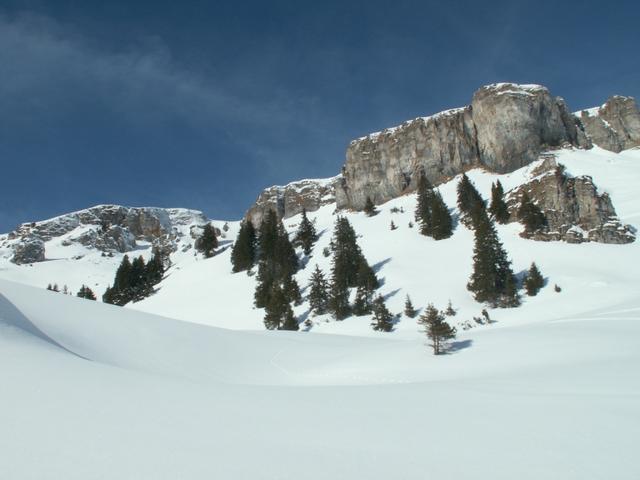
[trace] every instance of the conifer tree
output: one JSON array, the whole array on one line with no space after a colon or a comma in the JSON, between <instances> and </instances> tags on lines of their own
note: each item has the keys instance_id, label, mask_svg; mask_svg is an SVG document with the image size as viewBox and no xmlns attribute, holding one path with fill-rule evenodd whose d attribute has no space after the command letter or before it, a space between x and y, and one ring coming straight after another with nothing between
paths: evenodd
<instances>
[{"instance_id":1,"label":"conifer tree","mask_svg":"<svg viewBox=\"0 0 640 480\"><path fill-rule=\"evenodd\" d=\"M455 316L457 312L456 311L453 307L451 300L449 300L448 303L447 307L444 313L447 316Z\"/></svg>"},{"instance_id":2,"label":"conifer tree","mask_svg":"<svg viewBox=\"0 0 640 480\"><path fill-rule=\"evenodd\" d=\"M164 263L163 262L162 257L159 253L155 253L146 265L144 276L144 282L147 286L146 290L150 294L152 290L152 287L162 281L165 271Z\"/></svg>"},{"instance_id":3,"label":"conifer tree","mask_svg":"<svg viewBox=\"0 0 640 480\"><path fill-rule=\"evenodd\" d=\"M196 243L195 248L205 256L205 258L211 258L214 254L215 250L218 246L218 242L215 230L211 223L207 223L204 227L201 235Z\"/></svg>"},{"instance_id":4,"label":"conifer tree","mask_svg":"<svg viewBox=\"0 0 640 480\"><path fill-rule=\"evenodd\" d=\"M51 283L49 283L46 288L49 291L53 291L53 287Z\"/></svg>"},{"instance_id":5,"label":"conifer tree","mask_svg":"<svg viewBox=\"0 0 640 480\"><path fill-rule=\"evenodd\" d=\"M380 295L378 295L373 302L373 317L371 325L375 331L379 331L388 332L392 331L393 327L393 317L387 308L384 302L384 298Z\"/></svg>"},{"instance_id":6,"label":"conifer tree","mask_svg":"<svg viewBox=\"0 0 640 480\"><path fill-rule=\"evenodd\" d=\"M333 259L330 298L330 309L336 319L342 319L349 315L351 308L349 304L349 288L360 287L361 297L367 297L379 284L374 272L368 264L357 244L355 232L347 219L340 216L336 221L332 242L334 254Z\"/></svg>"},{"instance_id":7,"label":"conifer tree","mask_svg":"<svg viewBox=\"0 0 640 480\"><path fill-rule=\"evenodd\" d=\"M283 290L288 301L292 302L296 305L300 305L302 302L302 298L299 286L296 280L291 276L288 277L283 280Z\"/></svg>"},{"instance_id":8,"label":"conifer tree","mask_svg":"<svg viewBox=\"0 0 640 480\"><path fill-rule=\"evenodd\" d=\"M375 205L370 197L367 197L364 208L364 213L365 211L366 215L370 217L375 215L378 213Z\"/></svg>"},{"instance_id":9,"label":"conifer tree","mask_svg":"<svg viewBox=\"0 0 640 480\"><path fill-rule=\"evenodd\" d=\"M504 199L504 191L501 183L498 179L495 184L492 184L492 196L489 211L497 223L502 224L506 224L509 219L509 214L507 205Z\"/></svg>"},{"instance_id":10,"label":"conifer tree","mask_svg":"<svg viewBox=\"0 0 640 480\"><path fill-rule=\"evenodd\" d=\"M295 243L301 245L306 256L310 254L314 245L318 238L314 225L308 218L306 213L306 209L303 209L301 222L295 237Z\"/></svg>"},{"instance_id":11,"label":"conifer tree","mask_svg":"<svg viewBox=\"0 0 640 480\"><path fill-rule=\"evenodd\" d=\"M95 301L96 297L93 291L88 287L84 285L82 285L80 289L77 293L77 297Z\"/></svg>"},{"instance_id":12,"label":"conifer tree","mask_svg":"<svg viewBox=\"0 0 640 480\"><path fill-rule=\"evenodd\" d=\"M457 202L461 217L470 219L472 224L473 225L477 216L481 215L481 211L485 209L485 204L482 197L466 175L464 173L457 187Z\"/></svg>"},{"instance_id":13,"label":"conifer tree","mask_svg":"<svg viewBox=\"0 0 640 480\"><path fill-rule=\"evenodd\" d=\"M276 283L272 285L272 286L268 296L268 302L265 308L265 312L264 323L266 328L270 330L281 329L285 322L290 319L289 317L293 315L290 305L282 288Z\"/></svg>"},{"instance_id":14,"label":"conifer tree","mask_svg":"<svg viewBox=\"0 0 640 480\"><path fill-rule=\"evenodd\" d=\"M53 291L55 292L59 292L59 288L57 283L55 283L52 288Z\"/></svg>"},{"instance_id":15,"label":"conifer tree","mask_svg":"<svg viewBox=\"0 0 640 480\"><path fill-rule=\"evenodd\" d=\"M414 318L417 314L417 312L413 305L409 296L409 295L406 296L404 312L407 317L410 318Z\"/></svg>"},{"instance_id":16,"label":"conifer tree","mask_svg":"<svg viewBox=\"0 0 640 480\"><path fill-rule=\"evenodd\" d=\"M532 202L527 192L524 191L518 211L518 219L525 225L525 235L530 235L543 229L546 224L546 219L540 208Z\"/></svg>"},{"instance_id":17,"label":"conifer tree","mask_svg":"<svg viewBox=\"0 0 640 480\"><path fill-rule=\"evenodd\" d=\"M453 225L451 216L449 210L438 191L434 191L430 196L431 224L431 236L436 240L441 240L451 237L453 230Z\"/></svg>"},{"instance_id":18,"label":"conifer tree","mask_svg":"<svg viewBox=\"0 0 640 480\"><path fill-rule=\"evenodd\" d=\"M321 315L327 312L329 299L328 284L320 268L317 265L311 277L309 300L310 310L317 315Z\"/></svg>"},{"instance_id":19,"label":"conifer tree","mask_svg":"<svg viewBox=\"0 0 640 480\"><path fill-rule=\"evenodd\" d=\"M534 262L531 265L524 283L525 289L529 296L535 296L540 290L544 285L544 279L542 275Z\"/></svg>"},{"instance_id":20,"label":"conifer tree","mask_svg":"<svg viewBox=\"0 0 640 480\"><path fill-rule=\"evenodd\" d=\"M414 216L416 221L419 225L421 234L427 236L432 236L431 196L433 192L432 186L425 176L424 171L421 171L418 178L417 187L417 203Z\"/></svg>"},{"instance_id":21,"label":"conifer tree","mask_svg":"<svg viewBox=\"0 0 640 480\"><path fill-rule=\"evenodd\" d=\"M299 289L292 276L298 269L298 259L282 222L277 216L274 210L270 210L261 224L259 240L259 264L256 290L254 297L256 308L267 307L270 303L270 296L279 289L288 301L296 301L299 296ZM289 298L290 295L296 298Z\"/></svg>"},{"instance_id":22,"label":"conifer tree","mask_svg":"<svg viewBox=\"0 0 640 480\"><path fill-rule=\"evenodd\" d=\"M475 233L473 263L473 272L467 287L474 294L474 298L479 302L487 302L493 306L517 306L519 302L515 278L505 251L499 239L493 223L484 210L479 209L475 224Z\"/></svg>"},{"instance_id":23,"label":"conifer tree","mask_svg":"<svg viewBox=\"0 0 640 480\"><path fill-rule=\"evenodd\" d=\"M443 314L436 309L433 304L429 304L419 319L419 323L424 327L424 332L430 340L430 346L432 347L434 355L438 355L445 352L446 347L446 341L455 338L456 333L456 329L447 323Z\"/></svg>"},{"instance_id":24,"label":"conifer tree","mask_svg":"<svg viewBox=\"0 0 640 480\"><path fill-rule=\"evenodd\" d=\"M231 253L232 271L235 273L242 271L250 270L254 266L256 259L256 233L253 225L250 221L246 220L241 223L239 231Z\"/></svg>"},{"instance_id":25,"label":"conifer tree","mask_svg":"<svg viewBox=\"0 0 640 480\"><path fill-rule=\"evenodd\" d=\"M393 219L390 224L390 230L392 230L392 231L397 229L397 227L393 221Z\"/></svg>"}]
</instances>

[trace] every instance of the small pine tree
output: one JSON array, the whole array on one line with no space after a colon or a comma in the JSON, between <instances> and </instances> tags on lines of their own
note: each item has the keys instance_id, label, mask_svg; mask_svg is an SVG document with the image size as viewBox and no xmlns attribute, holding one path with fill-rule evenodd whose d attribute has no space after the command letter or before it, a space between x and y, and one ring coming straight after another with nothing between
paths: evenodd
<instances>
[{"instance_id":1,"label":"small pine tree","mask_svg":"<svg viewBox=\"0 0 640 480\"><path fill-rule=\"evenodd\" d=\"M231 254L232 270L235 273L242 271L250 270L254 266L256 259L256 231L251 221L245 220L241 224L236 240L233 246Z\"/></svg>"},{"instance_id":2,"label":"small pine tree","mask_svg":"<svg viewBox=\"0 0 640 480\"><path fill-rule=\"evenodd\" d=\"M364 213L365 211L366 215L370 217L375 215L378 213L375 205L370 197L367 197L364 208Z\"/></svg>"},{"instance_id":3,"label":"small pine tree","mask_svg":"<svg viewBox=\"0 0 640 480\"><path fill-rule=\"evenodd\" d=\"M546 224L546 219L540 208L532 202L527 192L524 192L522 197L520 206L518 210L518 219L524 224L525 228L524 234L528 236L543 229Z\"/></svg>"},{"instance_id":4,"label":"small pine tree","mask_svg":"<svg viewBox=\"0 0 640 480\"><path fill-rule=\"evenodd\" d=\"M51 283L49 283L46 288L49 291L53 291L53 287Z\"/></svg>"},{"instance_id":5,"label":"small pine tree","mask_svg":"<svg viewBox=\"0 0 640 480\"><path fill-rule=\"evenodd\" d=\"M392 331L393 327L393 315L389 311L386 306L384 302L384 298L380 295L378 295L373 302L373 317L371 325L375 331L379 331L388 332Z\"/></svg>"},{"instance_id":6,"label":"small pine tree","mask_svg":"<svg viewBox=\"0 0 640 480\"><path fill-rule=\"evenodd\" d=\"M77 294L77 297L95 301L96 297L93 291L88 287L84 285L83 284Z\"/></svg>"},{"instance_id":7,"label":"small pine tree","mask_svg":"<svg viewBox=\"0 0 640 480\"><path fill-rule=\"evenodd\" d=\"M430 340L434 355L438 355L445 352L446 347L446 341L455 338L456 334L456 329L447 323L443 314L436 309L433 304L429 304L423 314L419 319L419 323L424 327L424 332Z\"/></svg>"},{"instance_id":8,"label":"small pine tree","mask_svg":"<svg viewBox=\"0 0 640 480\"><path fill-rule=\"evenodd\" d=\"M417 312L413 305L409 296L408 294L406 297L404 310L404 314L409 318L415 318L417 314Z\"/></svg>"},{"instance_id":9,"label":"small pine tree","mask_svg":"<svg viewBox=\"0 0 640 480\"><path fill-rule=\"evenodd\" d=\"M272 286L268 296L268 302L265 308L265 312L264 323L266 328L270 330L281 329L284 323L289 318L289 314L291 308L287 300L286 295L282 288L277 284L272 285Z\"/></svg>"},{"instance_id":10,"label":"small pine tree","mask_svg":"<svg viewBox=\"0 0 640 480\"><path fill-rule=\"evenodd\" d=\"M448 208L442 198L439 192L435 191L430 195L431 223L432 237L436 240L441 240L451 237L453 230L453 222Z\"/></svg>"},{"instance_id":11,"label":"small pine tree","mask_svg":"<svg viewBox=\"0 0 640 480\"><path fill-rule=\"evenodd\" d=\"M398 228L393 221L393 219L390 224L390 230L392 230L392 231L397 229Z\"/></svg>"},{"instance_id":12,"label":"small pine tree","mask_svg":"<svg viewBox=\"0 0 640 480\"><path fill-rule=\"evenodd\" d=\"M489 211L497 223L502 224L506 224L508 221L510 216L508 210L506 202L504 200L504 191L501 183L498 179L495 184L492 184L492 196Z\"/></svg>"},{"instance_id":13,"label":"small pine tree","mask_svg":"<svg viewBox=\"0 0 640 480\"><path fill-rule=\"evenodd\" d=\"M556 293L560 293L562 290L560 286L556 284L554 286L554 290Z\"/></svg>"},{"instance_id":14,"label":"small pine tree","mask_svg":"<svg viewBox=\"0 0 640 480\"><path fill-rule=\"evenodd\" d=\"M205 256L205 258L211 258L214 254L215 250L218 246L218 242L215 230L211 223L207 223L204 227L201 235L196 242L195 248Z\"/></svg>"},{"instance_id":15,"label":"small pine tree","mask_svg":"<svg viewBox=\"0 0 640 480\"><path fill-rule=\"evenodd\" d=\"M417 203L415 213L415 220L420 225L420 234L427 236L432 236L432 223L431 198L433 191L432 186L427 179L423 171L421 171L418 178L417 187Z\"/></svg>"},{"instance_id":16,"label":"small pine tree","mask_svg":"<svg viewBox=\"0 0 640 480\"><path fill-rule=\"evenodd\" d=\"M308 218L306 213L306 209L303 209L301 222L295 237L294 244L302 246L305 255L310 255L313 247L318 238L314 225Z\"/></svg>"},{"instance_id":17,"label":"small pine tree","mask_svg":"<svg viewBox=\"0 0 640 480\"><path fill-rule=\"evenodd\" d=\"M540 290L544 285L544 279L542 275L537 267L535 263L532 263L529 270L526 278L524 282L525 290L529 296L535 296Z\"/></svg>"},{"instance_id":18,"label":"small pine tree","mask_svg":"<svg viewBox=\"0 0 640 480\"><path fill-rule=\"evenodd\" d=\"M446 316L451 317L456 315L457 313L455 309L453 307L451 300L449 300L448 303L447 307L444 313Z\"/></svg>"},{"instance_id":19,"label":"small pine tree","mask_svg":"<svg viewBox=\"0 0 640 480\"><path fill-rule=\"evenodd\" d=\"M60 291L57 283L55 283L52 288L52 289L54 292L58 292Z\"/></svg>"},{"instance_id":20,"label":"small pine tree","mask_svg":"<svg viewBox=\"0 0 640 480\"><path fill-rule=\"evenodd\" d=\"M463 174L457 188L457 202L460 213L463 218L469 218L474 227L476 216L480 214L481 211L485 210L485 203L482 197L466 175L467 174Z\"/></svg>"},{"instance_id":21,"label":"small pine tree","mask_svg":"<svg viewBox=\"0 0 640 480\"><path fill-rule=\"evenodd\" d=\"M318 315L321 315L327 312L329 299L328 286L327 281L317 264L316 267L311 277L310 286L309 301L310 311Z\"/></svg>"}]
</instances>

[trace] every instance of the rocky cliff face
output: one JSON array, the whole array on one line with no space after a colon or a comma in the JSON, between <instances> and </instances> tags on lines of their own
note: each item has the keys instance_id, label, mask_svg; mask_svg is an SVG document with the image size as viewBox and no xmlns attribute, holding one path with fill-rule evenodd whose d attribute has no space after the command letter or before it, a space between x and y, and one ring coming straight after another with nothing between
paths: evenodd
<instances>
[{"instance_id":1,"label":"rocky cliff face","mask_svg":"<svg viewBox=\"0 0 640 480\"><path fill-rule=\"evenodd\" d=\"M172 245L176 237L182 234L180 227L195 224L203 224L208 221L202 212L182 209L167 209L148 207L126 207L114 205L101 205L44 221L22 224L14 231L8 234L2 246L13 248L12 262L20 264L37 262L45 260L45 243L58 239L63 247L77 244L104 252L127 252L135 249L139 241L149 242L154 246L165 251Z\"/></svg>"},{"instance_id":2,"label":"rocky cliff face","mask_svg":"<svg viewBox=\"0 0 640 480\"><path fill-rule=\"evenodd\" d=\"M246 214L245 218L252 222L257 227L261 223L262 219L271 208L282 218L287 218L301 213L303 209L314 211L322 206L335 201L335 186L340 180L340 176L327 179L297 181L284 186L274 186L264 190Z\"/></svg>"},{"instance_id":3,"label":"rocky cliff face","mask_svg":"<svg viewBox=\"0 0 640 480\"><path fill-rule=\"evenodd\" d=\"M592 108L576 113L590 139L599 146L610 151L617 152L640 145L640 111L633 97L613 96L604 104L600 107Z\"/></svg>"},{"instance_id":4,"label":"rocky cliff face","mask_svg":"<svg viewBox=\"0 0 640 480\"><path fill-rule=\"evenodd\" d=\"M608 193L599 193L591 177L587 176L573 177L566 173L563 166L558 164L553 157L548 157L534 173L535 177L529 182L507 193L507 202L512 221L517 221L517 211L520 205L524 191L543 212L547 220L547 225L544 230L533 235L533 239L542 241L563 240L572 243L579 243L591 241L606 243L623 244L632 242L636 239L629 225L624 225L619 221Z\"/></svg>"},{"instance_id":5,"label":"rocky cliff face","mask_svg":"<svg viewBox=\"0 0 640 480\"><path fill-rule=\"evenodd\" d=\"M368 196L376 203L384 202L415 188L416 172L423 171L432 183L437 184L471 167L482 166L500 173L509 172L535 161L543 150L567 145L587 148L592 145L560 97L552 97L547 88L536 85L520 85L504 83L483 87L475 93L470 106L440 113L430 117L416 119L400 126L369 135L354 141L348 147L341 182L337 185L336 196L338 208L362 209Z\"/></svg>"}]
</instances>

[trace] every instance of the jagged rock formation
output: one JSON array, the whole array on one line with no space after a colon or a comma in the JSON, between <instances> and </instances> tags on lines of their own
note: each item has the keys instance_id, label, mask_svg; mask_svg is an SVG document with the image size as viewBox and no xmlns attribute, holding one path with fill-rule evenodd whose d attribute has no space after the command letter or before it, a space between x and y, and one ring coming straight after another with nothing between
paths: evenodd
<instances>
[{"instance_id":1,"label":"jagged rock formation","mask_svg":"<svg viewBox=\"0 0 640 480\"><path fill-rule=\"evenodd\" d=\"M585 131L594 143L605 149L616 152L635 147L640 145L640 112L633 97L613 96L606 101L602 106L581 111L576 113L579 117Z\"/></svg>"},{"instance_id":2,"label":"jagged rock formation","mask_svg":"<svg viewBox=\"0 0 640 480\"><path fill-rule=\"evenodd\" d=\"M341 182L337 185L336 196L338 208L362 209L368 196L376 203L385 202L415 188L416 173L422 169L430 181L437 184L469 168L481 166L500 173L509 172L535 161L543 150L570 145L587 148L592 145L561 98L551 96L547 88L537 85L519 85L504 83L482 87L474 95L470 106L443 112L430 117L416 119L399 126L352 141L348 148Z\"/></svg>"},{"instance_id":3,"label":"jagged rock formation","mask_svg":"<svg viewBox=\"0 0 640 480\"><path fill-rule=\"evenodd\" d=\"M609 195L605 193L599 194L590 176L573 177L566 173L563 166L558 164L554 157L549 157L532 173L536 176L529 182L507 193L507 202L512 221L517 221L517 213L524 191L543 212L547 221L547 227L542 231L536 232L531 238L544 241L563 240L572 243L580 243L590 241L605 243L623 244L633 242L635 237L630 226L622 224L617 217Z\"/></svg>"},{"instance_id":4,"label":"jagged rock formation","mask_svg":"<svg viewBox=\"0 0 640 480\"><path fill-rule=\"evenodd\" d=\"M303 209L314 211L325 205L335 201L335 185L339 180L340 176L327 179L297 181L284 186L275 186L265 189L251 208L247 212L245 218L250 220L257 228L266 214L271 208L282 218L287 218L301 213Z\"/></svg>"},{"instance_id":5,"label":"jagged rock formation","mask_svg":"<svg viewBox=\"0 0 640 480\"><path fill-rule=\"evenodd\" d=\"M14 254L11 261L17 264L28 264L43 261L45 260L45 246L43 241L39 238L35 236L30 235L23 238L14 245Z\"/></svg>"},{"instance_id":6,"label":"jagged rock formation","mask_svg":"<svg viewBox=\"0 0 640 480\"><path fill-rule=\"evenodd\" d=\"M13 250L13 263L31 263L45 260L45 243L58 238L63 246L77 244L104 252L127 252L136 248L139 241L151 242L153 248L164 255L176 249L175 239L182 234L178 227L195 224L204 224L209 220L199 211L180 209L168 209L148 207L128 207L113 205L101 205L39 222L25 223L9 234L4 246L11 246Z\"/></svg>"}]
</instances>

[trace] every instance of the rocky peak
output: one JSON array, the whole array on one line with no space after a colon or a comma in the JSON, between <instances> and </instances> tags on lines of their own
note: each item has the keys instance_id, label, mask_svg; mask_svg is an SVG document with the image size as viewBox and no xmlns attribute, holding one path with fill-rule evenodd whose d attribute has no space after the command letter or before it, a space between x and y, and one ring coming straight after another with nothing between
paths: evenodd
<instances>
[{"instance_id":1,"label":"rocky peak","mask_svg":"<svg viewBox=\"0 0 640 480\"><path fill-rule=\"evenodd\" d=\"M621 244L633 242L635 237L630 226L622 224L619 220L608 193L600 193L590 176L572 176L566 172L564 166L558 163L551 154L532 172L532 180L505 194L512 222L517 220L517 212L525 191L531 200L541 209L548 221L545 230L533 234L533 239L542 241L563 240L571 243L594 242Z\"/></svg>"},{"instance_id":2,"label":"rocky peak","mask_svg":"<svg viewBox=\"0 0 640 480\"><path fill-rule=\"evenodd\" d=\"M253 206L247 211L245 218L252 222L256 227L261 223L262 219L271 208L282 218L287 218L300 213L305 209L310 212L335 201L335 184L341 180L339 176L326 179L306 180L297 181L283 186L272 186L262 191Z\"/></svg>"},{"instance_id":3,"label":"rocky peak","mask_svg":"<svg viewBox=\"0 0 640 480\"><path fill-rule=\"evenodd\" d=\"M615 152L635 147L640 145L640 111L633 97L613 96L606 101L602 106L588 109L575 113L580 120L587 134L593 142L602 148Z\"/></svg>"},{"instance_id":4,"label":"rocky peak","mask_svg":"<svg viewBox=\"0 0 640 480\"><path fill-rule=\"evenodd\" d=\"M45 243L57 239L66 247L75 243L104 252L127 252L136 248L139 241L149 242L164 248L180 235L183 226L204 224L208 221L202 212L183 209L169 209L150 207L128 207L116 205L101 205L63 215L47 220L22 224L14 231L7 235L3 247L13 248L13 262L18 263L30 263L45 260Z\"/></svg>"},{"instance_id":5,"label":"rocky peak","mask_svg":"<svg viewBox=\"0 0 640 480\"><path fill-rule=\"evenodd\" d=\"M509 83L501 83L482 87L474 94L471 105L408 121L401 125L352 141L348 147L341 180L336 187L336 197L338 208L362 209L368 196L376 203L382 203L414 189L418 171L423 171L432 184L437 184L470 168L481 166L500 173L509 172L535 161L543 150L565 146L590 147L590 142L560 97L552 97L547 88L537 85L520 85Z\"/></svg>"}]
</instances>

